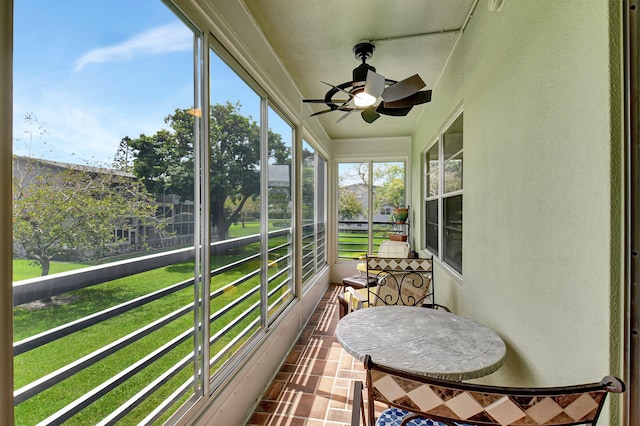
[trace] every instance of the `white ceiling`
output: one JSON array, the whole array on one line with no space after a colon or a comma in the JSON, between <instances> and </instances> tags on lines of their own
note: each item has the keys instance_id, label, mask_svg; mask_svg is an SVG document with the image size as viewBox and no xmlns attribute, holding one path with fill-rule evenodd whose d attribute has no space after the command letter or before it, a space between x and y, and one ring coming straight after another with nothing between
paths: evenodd
<instances>
[{"instance_id":1,"label":"white ceiling","mask_svg":"<svg viewBox=\"0 0 640 426\"><path fill-rule=\"evenodd\" d=\"M305 98L322 98L329 88L321 80L335 85L352 80L352 70L360 64L353 54L353 46L362 40L375 40L376 50L368 63L388 79L399 81L418 72L427 85L426 89L433 89L460 33L452 32L416 37L403 38L402 36L460 29L466 22L476 0L244 0L246 5ZM424 109L424 105L418 105L405 117L382 116L372 124L365 123L355 112L339 123L335 122L345 113L336 111L308 119L319 120L331 139L341 139L411 135ZM325 104L310 104L309 113L326 109ZM433 98L437 97L437 90L433 90Z\"/></svg>"}]
</instances>

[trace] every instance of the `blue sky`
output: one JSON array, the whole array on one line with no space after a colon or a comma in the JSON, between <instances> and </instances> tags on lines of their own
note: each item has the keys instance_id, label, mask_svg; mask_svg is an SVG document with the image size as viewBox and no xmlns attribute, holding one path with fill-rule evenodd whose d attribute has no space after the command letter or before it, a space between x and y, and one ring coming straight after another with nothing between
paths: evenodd
<instances>
[{"instance_id":1,"label":"blue sky","mask_svg":"<svg viewBox=\"0 0 640 426\"><path fill-rule=\"evenodd\" d=\"M111 0L99 3L85 0L21 0L15 2L14 35L14 154L25 155L30 144L30 155L66 162L100 164L110 163L121 139L126 136L134 138L143 133L150 135L165 127L164 118L179 108L190 108L193 104L193 33L159 0ZM243 113L257 119L260 99L217 59L212 65L214 79L211 84L213 102L241 100ZM39 138L35 128L25 123L25 114L33 114L47 134Z\"/></svg>"}]
</instances>

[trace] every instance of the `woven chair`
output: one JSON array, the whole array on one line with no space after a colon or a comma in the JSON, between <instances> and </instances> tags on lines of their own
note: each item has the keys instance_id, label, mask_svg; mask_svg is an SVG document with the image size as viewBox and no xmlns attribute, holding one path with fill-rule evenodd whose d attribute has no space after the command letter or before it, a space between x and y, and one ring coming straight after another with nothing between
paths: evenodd
<instances>
[{"instance_id":1,"label":"woven chair","mask_svg":"<svg viewBox=\"0 0 640 426\"><path fill-rule=\"evenodd\" d=\"M356 382L351 426L361 426L361 419L365 426L459 426L465 425L486 426L525 425L595 425L608 393L623 393L626 387L621 380L612 376L605 376L601 382L563 387L531 388L522 388L491 386L429 378L403 372L375 364L367 354L365 358L366 378L366 392L368 396L368 408L365 413L363 394L363 382ZM390 407L375 420L375 401Z\"/></svg>"}]
</instances>

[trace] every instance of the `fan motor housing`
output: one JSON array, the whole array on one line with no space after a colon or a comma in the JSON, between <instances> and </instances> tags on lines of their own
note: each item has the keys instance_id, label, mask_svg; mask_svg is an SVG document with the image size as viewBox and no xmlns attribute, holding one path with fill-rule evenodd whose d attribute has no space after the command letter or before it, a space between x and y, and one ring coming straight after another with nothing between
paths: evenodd
<instances>
[{"instance_id":1,"label":"fan motor housing","mask_svg":"<svg viewBox=\"0 0 640 426\"><path fill-rule=\"evenodd\" d=\"M366 41L357 44L353 47L353 51L357 59L361 60L363 62L371 58L375 49L375 45L373 43Z\"/></svg>"},{"instance_id":2,"label":"fan motor housing","mask_svg":"<svg viewBox=\"0 0 640 426\"><path fill-rule=\"evenodd\" d=\"M366 81L368 71L370 70L374 72L375 72L376 68L372 66L365 63L362 63L362 64L355 68L353 70L352 78L354 82Z\"/></svg>"},{"instance_id":3,"label":"fan motor housing","mask_svg":"<svg viewBox=\"0 0 640 426\"><path fill-rule=\"evenodd\" d=\"M353 81L356 82L362 81L366 81L368 70L375 72L375 68L373 66L366 64L366 61L372 57L376 46L372 42L364 41L357 44L352 48L356 58L362 61L362 64L357 67L353 70Z\"/></svg>"}]
</instances>

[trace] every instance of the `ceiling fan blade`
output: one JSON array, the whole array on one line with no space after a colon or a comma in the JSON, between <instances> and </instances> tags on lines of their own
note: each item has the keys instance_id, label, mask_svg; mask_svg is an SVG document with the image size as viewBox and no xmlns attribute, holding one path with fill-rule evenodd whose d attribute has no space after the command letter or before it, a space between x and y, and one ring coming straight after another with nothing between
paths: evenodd
<instances>
[{"instance_id":1,"label":"ceiling fan blade","mask_svg":"<svg viewBox=\"0 0 640 426\"><path fill-rule=\"evenodd\" d=\"M385 102L394 102L412 95L416 93L426 85L419 75L417 74L385 88L381 96Z\"/></svg>"},{"instance_id":2,"label":"ceiling fan blade","mask_svg":"<svg viewBox=\"0 0 640 426\"><path fill-rule=\"evenodd\" d=\"M322 83L331 87L348 95L351 99L354 95L348 91L336 86L329 83L327 83L323 81L321 81Z\"/></svg>"},{"instance_id":3,"label":"ceiling fan blade","mask_svg":"<svg viewBox=\"0 0 640 426\"><path fill-rule=\"evenodd\" d=\"M371 106L362 111L361 115L364 120L368 123L372 123L377 119L381 116L380 115L376 110L375 106Z\"/></svg>"},{"instance_id":4,"label":"ceiling fan blade","mask_svg":"<svg viewBox=\"0 0 640 426\"><path fill-rule=\"evenodd\" d=\"M385 77L375 72L376 71L369 70L367 74L366 82L365 83L364 92L376 98L380 97L383 92L385 88Z\"/></svg>"},{"instance_id":5,"label":"ceiling fan blade","mask_svg":"<svg viewBox=\"0 0 640 426\"><path fill-rule=\"evenodd\" d=\"M344 105L339 107L334 107L311 114L309 117L311 117L323 114L334 111L341 111L350 112L355 110L355 108L352 108Z\"/></svg>"},{"instance_id":6,"label":"ceiling fan blade","mask_svg":"<svg viewBox=\"0 0 640 426\"><path fill-rule=\"evenodd\" d=\"M336 123L338 123L340 122L349 116L353 111L354 110L349 110L351 111L348 111L344 114L337 120L336 119Z\"/></svg>"},{"instance_id":7,"label":"ceiling fan blade","mask_svg":"<svg viewBox=\"0 0 640 426\"><path fill-rule=\"evenodd\" d=\"M333 109L321 110L323 111L316 112L310 115L309 117L311 117L319 115L330 112L335 111L337 110L334 107Z\"/></svg>"},{"instance_id":8,"label":"ceiling fan blade","mask_svg":"<svg viewBox=\"0 0 640 426\"><path fill-rule=\"evenodd\" d=\"M426 91L420 91L416 93L405 98L401 99L397 101L390 102L384 101L384 108L404 108L409 107L420 104L426 103L431 101L432 90L428 90Z\"/></svg>"},{"instance_id":9,"label":"ceiling fan blade","mask_svg":"<svg viewBox=\"0 0 640 426\"><path fill-rule=\"evenodd\" d=\"M388 108L386 107L384 102L383 102L378 105L378 106L375 111L381 114L392 116L406 116L412 108L412 106L401 108Z\"/></svg>"},{"instance_id":10,"label":"ceiling fan blade","mask_svg":"<svg viewBox=\"0 0 640 426\"><path fill-rule=\"evenodd\" d=\"M326 100L324 99L303 99L303 102L306 103L326 103ZM347 100L333 100L333 102L338 103L345 103L349 101Z\"/></svg>"}]
</instances>

